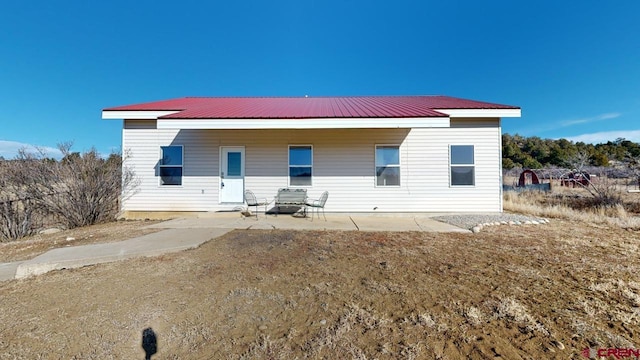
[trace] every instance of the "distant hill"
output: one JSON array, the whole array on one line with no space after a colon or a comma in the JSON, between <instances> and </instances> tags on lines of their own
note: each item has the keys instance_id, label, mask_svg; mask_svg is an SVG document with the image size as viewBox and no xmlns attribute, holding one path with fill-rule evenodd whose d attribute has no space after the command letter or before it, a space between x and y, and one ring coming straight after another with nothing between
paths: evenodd
<instances>
[{"instance_id":1,"label":"distant hill","mask_svg":"<svg viewBox=\"0 0 640 360\"><path fill-rule=\"evenodd\" d=\"M588 153L591 166L609 166L611 161L624 161L630 158L640 158L640 144L621 138L605 143L595 144L589 144L582 142L574 142L564 139L553 140L536 137L525 137L518 135L502 134L502 164L504 169L523 168L539 169L548 166L566 167L566 160L579 153Z\"/></svg>"}]
</instances>

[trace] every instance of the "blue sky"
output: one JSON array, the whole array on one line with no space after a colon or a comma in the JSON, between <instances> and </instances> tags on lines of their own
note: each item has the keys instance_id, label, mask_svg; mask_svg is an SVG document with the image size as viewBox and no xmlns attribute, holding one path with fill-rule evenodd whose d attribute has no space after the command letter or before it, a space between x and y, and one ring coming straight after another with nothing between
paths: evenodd
<instances>
[{"instance_id":1,"label":"blue sky","mask_svg":"<svg viewBox=\"0 0 640 360\"><path fill-rule=\"evenodd\" d=\"M18 147L35 145L53 149L59 142L73 141L78 152L95 147L102 153L120 150L121 120L101 120L102 108L186 96L279 96L422 95L440 94L521 106L523 117L503 120L504 133L592 142L612 140L621 137L640 142L640 2L636 0L602 1L376 1L325 0L287 1L131 1L3 1L0 14L0 156L13 157Z\"/></svg>"}]
</instances>

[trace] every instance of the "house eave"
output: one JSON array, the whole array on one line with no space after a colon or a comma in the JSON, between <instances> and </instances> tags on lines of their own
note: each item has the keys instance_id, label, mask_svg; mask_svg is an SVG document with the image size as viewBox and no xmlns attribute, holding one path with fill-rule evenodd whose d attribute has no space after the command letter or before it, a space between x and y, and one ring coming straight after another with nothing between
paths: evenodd
<instances>
[{"instance_id":1,"label":"house eave","mask_svg":"<svg viewBox=\"0 0 640 360\"><path fill-rule=\"evenodd\" d=\"M521 117L521 108L511 108L509 109L434 109L440 112L448 115L451 117L478 118L492 118L515 117Z\"/></svg>"},{"instance_id":2,"label":"house eave","mask_svg":"<svg viewBox=\"0 0 640 360\"><path fill-rule=\"evenodd\" d=\"M428 117L426 118L332 118L278 119L157 119L157 129L277 129L338 129L361 128L445 128L450 126L450 117Z\"/></svg>"},{"instance_id":3,"label":"house eave","mask_svg":"<svg viewBox=\"0 0 640 360\"><path fill-rule=\"evenodd\" d=\"M138 110L134 111L128 110L102 110L102 119L143 119L154 120L160 117L169 115L174 114L180 112L175 110L155 110L151 111L147 110Z\"/></svg>"}]
</instances>

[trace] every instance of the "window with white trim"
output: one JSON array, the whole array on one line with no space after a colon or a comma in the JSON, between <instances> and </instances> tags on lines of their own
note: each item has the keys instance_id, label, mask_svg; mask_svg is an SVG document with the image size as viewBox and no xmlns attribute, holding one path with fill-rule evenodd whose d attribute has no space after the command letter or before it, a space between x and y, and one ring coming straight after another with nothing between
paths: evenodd
<instances>
[{"instance_id":1,"label":"window with white trim","mask_svg":"<svg viewBox=\"0 0 640 360\"><path fill-rule=\"evenodd\" d=\"M289 145L289 186L312 186L313 161L313 150L311 145Z\"/></svg>"},{"instance_id":2,"label":"window with white trim","mask_svg":"<svg viewBox=\"0 0 640 360\"><path fill-rule=\"evenodd\" d=\"M475 186L475 170L474 147L473 145L450 145L450 186Z\"/></svg>"},{"instance_id":3,"label":"window with white trim","mask_svg":"<svg viewBox=\"0 0 640 360\"><path fill-rule=\"evenodd\" d=\"M375 150L375 162L376 186L400 186L400 156L399 145L376 145Z\"/></svg>"},{"instance_id":4,"label":"window with white trim","mask_svg":"<svg viewBox=\"0 0 640 360\"><path fill-rule=\"evenodd\" d=\"M161 157L159 163L159 169L160 185L165 186L177 186L182 185L183 165L183 146L161 146Z\"/></svg>"}]
</instances>

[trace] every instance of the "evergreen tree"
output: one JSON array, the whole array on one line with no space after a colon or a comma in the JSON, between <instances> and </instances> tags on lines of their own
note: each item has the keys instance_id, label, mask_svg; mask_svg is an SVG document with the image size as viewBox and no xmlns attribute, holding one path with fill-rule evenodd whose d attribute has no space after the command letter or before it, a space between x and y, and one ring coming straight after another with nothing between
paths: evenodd
<instances>
[{"instance_id":1,"label":"evergreen tree","mask_svg":"<svg viewBox=\"0 0 640 360\"><path fill-rule=\"evenodd\" d=\"M567 167L565 160L581 154L588 154L588 166L609 166L612 160L627 163L629 158L640 158L640 144L622 138L594 145L582 142L573 142L566 139L542 139L538 137L525 137L518 135L502 134L502 158L503 168L508 169L521 167L535 169L546 167Z\"/></svg>"}]
</instances>

